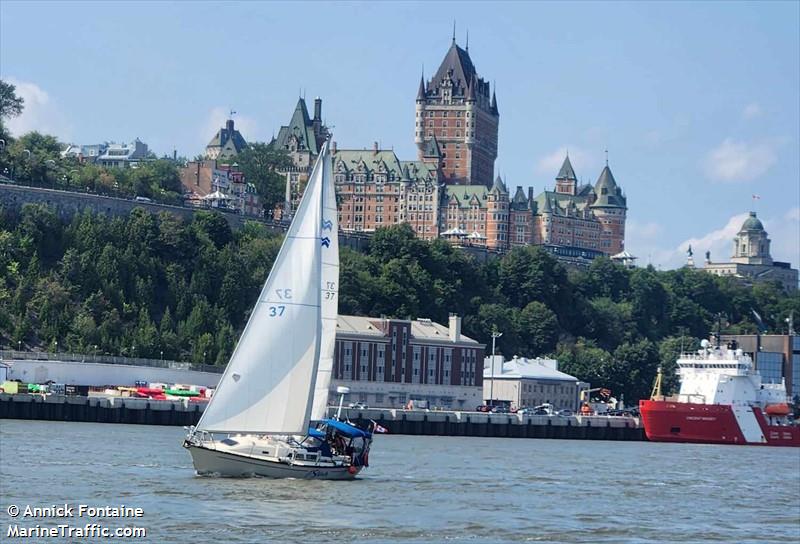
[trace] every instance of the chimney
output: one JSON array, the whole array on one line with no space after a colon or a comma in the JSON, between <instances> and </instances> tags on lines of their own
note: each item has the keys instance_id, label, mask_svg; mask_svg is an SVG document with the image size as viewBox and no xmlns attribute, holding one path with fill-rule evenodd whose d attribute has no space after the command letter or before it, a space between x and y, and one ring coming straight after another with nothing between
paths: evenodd
<instances>
[{"instance_id":1,"label":"chimney","mask_svg":"<svg viewBox=\"0 0 800 544\"><path fill-rule=\"evenodd\" d=\"M451 313L449 316L449 337L452 342L459 342L461 333L461 318L457 314Z\"/></svg>"},{"instance_id":2,"label":"chimney","mask_svg":"<svg viewBox=\"0 0 800 544\"><path fill-rule=\"evenodd\" d=\"M233 119L228 119L226 122L226 128L230 135L231 134L232 134L234 130L234 123Z\"/></svg>"},{"instance_id":3,"label":"chimney","mask_svg":"<svg viewBox=\"0 0 800 544\"><path fill-rule=\"evenodd\" d=\"M331 141L330 147L331 153L334 153L334 155L337 151L337 146L336 141Z\"/></svg>"},{"instance_id":4,"label":"chimney","mask_svg":"<svg viewBox=\"0 0 800 544\"><path fill-rule=\"evenodd\" d=\"M314 101L314 120L317 121L321 121L321 115L322 101L320 97L316 97Z\"/></svg>"},{"instance_id":5,"label":"chimney","mask_svg":"<svg viewBox=\"0 0 800 544\"><path fill-rule=\"evenodd\" d=\"M533 192L533 187L529 187L528 190L528 200L529 202L533 202L534 197Z\"/></svg>"},{"instance_id":6,"label":"chimney","mask_svg":"<svg viewBox=\"0 0 800 544\"><path fill-rule=\"evenodd\" d=\"M379 149L379 146L377 141L374 141L373 148L374 155L375 154L377 154Z\"/></svg>"}]
</instances>

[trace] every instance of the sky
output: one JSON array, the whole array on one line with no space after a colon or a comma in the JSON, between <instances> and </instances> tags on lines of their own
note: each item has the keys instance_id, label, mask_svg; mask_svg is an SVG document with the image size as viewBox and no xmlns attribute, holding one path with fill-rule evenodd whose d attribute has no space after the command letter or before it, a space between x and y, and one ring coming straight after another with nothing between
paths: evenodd
<instances>
[{"instance_id":1,"label":"sky","mask_svg":"<svg viewBox=\"0 0 800 544\"><path fill-rule=\"evenodd\" d=\"M495 166L513 192L516 186L550 189L567 149L579 179L595 183L604 164L606 148L610 167L628 197L627 248L643 264L665 269L683 266L690 243L699 262L708 249L714 262L729 260L733 238L750 210L756 211L770 234L773 257L798 267L800 259L800 2L711 2L603 3L599 2L303 3L215 2L22 2L2 0L0 4L0 77L15 84L26 105L23 115L9 123L14 135L37 129L58 136L62 141L82 144L143 139L159 156L174 151L189 158L199 154L233 109L237 126L247 141L267 141L289 120L299 95L323 98L323 116L340 148L370 148L375 141L395 150L401 160L414 159L414 103L421 70L430 78L451 44L454 20L458 44L464 47L469 32L469 52L480 76L494 83L500 112L499 155Z\"/></svg>"}]
</instances>

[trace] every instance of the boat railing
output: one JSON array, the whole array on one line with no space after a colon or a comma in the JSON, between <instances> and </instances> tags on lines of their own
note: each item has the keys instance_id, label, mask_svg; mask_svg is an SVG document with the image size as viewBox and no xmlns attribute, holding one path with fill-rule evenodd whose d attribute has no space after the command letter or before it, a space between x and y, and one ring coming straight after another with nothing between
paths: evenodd
<instances>
[{"instance_id":1,"label":"boat railing","mask_svg":"<svg viewBox=\"0 0 800 544\"><path fill-rule=\"evenodd\" d=\"M73 362L103 364L113 364L165 368L179 370L188 370L220 374L224 371L224 367L171 360L115 356L100 354L85 354L40 352L30 351L0 350L0 361L31 360L61 362Z\"/></svg>"}]
</instances>

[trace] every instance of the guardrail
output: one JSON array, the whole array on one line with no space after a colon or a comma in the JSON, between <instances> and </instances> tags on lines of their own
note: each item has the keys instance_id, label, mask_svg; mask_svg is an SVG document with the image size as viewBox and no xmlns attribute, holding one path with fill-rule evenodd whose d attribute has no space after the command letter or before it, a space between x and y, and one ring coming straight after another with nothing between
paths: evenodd
<instances>
[{"instance_id":1,"label":"guardrail","mask_svg":"<svg viewBox=\"0 0 800 544\"><path fill-rule=\"evenodd\" d=\"M34 360L110 364L164 368L180 370L187 370L222 374L224 367L160 359L134 358L117 356L62 353L36 352L28 351L0 350L0 360Z\"/></svg>"}]
</instances>

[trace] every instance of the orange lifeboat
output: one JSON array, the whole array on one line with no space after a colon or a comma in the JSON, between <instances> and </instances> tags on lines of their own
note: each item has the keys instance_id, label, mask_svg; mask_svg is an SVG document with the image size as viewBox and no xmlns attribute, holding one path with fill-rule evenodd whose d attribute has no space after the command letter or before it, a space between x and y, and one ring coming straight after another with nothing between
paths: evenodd
<instances>
[{"instance_id":1,"label":"orange lifeboat","mask_svg":"<svg viewBox=\"0 0 800 544\"><path fill-rule=\"evenodd\" d=\"M790 414L791 410L787 403L779 403L777 404L773 404L767 405L765 409L765 413L770 416L785 416Z\"/></svg>"}]
</instances>

